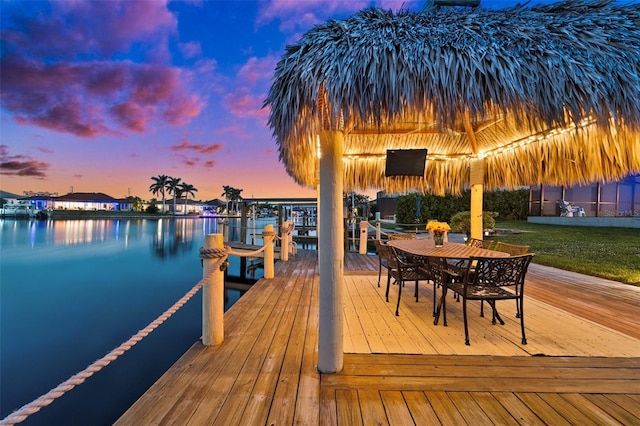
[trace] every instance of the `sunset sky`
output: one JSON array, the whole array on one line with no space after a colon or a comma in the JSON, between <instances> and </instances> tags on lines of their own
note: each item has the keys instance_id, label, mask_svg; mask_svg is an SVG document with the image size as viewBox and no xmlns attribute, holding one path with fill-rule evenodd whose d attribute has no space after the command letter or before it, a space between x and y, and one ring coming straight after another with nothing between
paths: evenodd
<instances>
[{"instance_id":1,"label":"sunset sky","mask_svg":"<svg viewBox=\"0 0 640 426\"><path fill-rule=\"evenodd\" d=\"M243 190L242 197L314 197L315 190L300 187L286 174L267 123L269 110L261 108L273 78L274 69L287 44L295 43L308 29L327 20L344 18L366 7L419 10L425 1L388 0L372 1L302 0L244 1L57 1L53 2L0 0L0 92L0 189L18 194L28 191L69 192L103 192L116 198L132 195L150 199L151 177L163 174L179 178L197 188L196 200L220 198L225 184ZM482 7L510 7L518 1L482 1Z\"/></svg>"}]
</instances>

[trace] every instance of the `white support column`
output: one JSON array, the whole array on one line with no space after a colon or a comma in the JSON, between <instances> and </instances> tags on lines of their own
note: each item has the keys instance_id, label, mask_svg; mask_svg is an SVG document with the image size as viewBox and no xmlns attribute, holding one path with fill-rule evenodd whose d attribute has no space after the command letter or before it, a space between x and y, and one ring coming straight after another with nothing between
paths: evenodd
<instances>
[{"instance_id":1,"label":"white support column","mask_svg":"<svg viewBox=\"0 0 640 426\"><path fill-rule=\"evenodd\" d=\"M211 268L218 262L219 258L203 258L203 278L211 276L205 283L203 287L202 306L202 341L203 345L208 346L218 345L222 343L224 339L224 272L219 267L215 271ZM205 236L203 247L206 249L224 249L223 234L210 234Z\"/></svg>"},{"instance_id":2,"label":"white support column","mask_svg":"<svg viewBox=\"0 0 640 426\"><path fill-rule=\"evenodd\" d=\"M342 157L343 151L343 133L334 131L325 131L320 136L320 205L319 218L321 231L318 235L319 239L319 331L318 354L318 370L323 373L333 373L341 371L343 367L343 289L344 249L343 245L344 227L342 219L343 169Z\"/></svg>"},{"instance_id":3,"label":"white support column","mask_svg":"<svg viewBox=\"0 0 640 426\"><path fill-rule=\"evenodd\" d=\"M263 242L265 246L264 255L264 279L273 279L275 275L274 262L275 264L274 247L274 238L275 232L272 224L266 224L263 230Z\"/></svg>"},{"instance_id":4,"label":"white support column","mask_svg":"<svg viewBox=\"0 0 640 426\"><path fill-rule=\"evenodd\" d=\"M368 221L361 221L359 225L360 232L359 247L359 254L367 254L368 231L369 224Z\"/></svg>"},{"instance_id":5,"label":"white support column","mask_svg":"<svg viewBox=\"0 0 640 426\"><path fill-rule=\"evenodd\" d=\"M483 204L483 199L485 164L484 160L479 159L471 162L470 177L471 191L470 216L471 238L482 239L484 233L482 220Z\"/></svg>"}]
</instances>

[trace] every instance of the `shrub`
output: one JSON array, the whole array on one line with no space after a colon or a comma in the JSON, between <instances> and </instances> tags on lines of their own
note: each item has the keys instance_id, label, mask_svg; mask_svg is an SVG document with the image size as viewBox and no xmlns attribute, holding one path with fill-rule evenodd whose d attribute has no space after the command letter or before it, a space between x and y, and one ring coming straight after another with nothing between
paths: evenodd
<instances>
[{"instance_id":1,"label":"shrub","mask_svg":"<svg viewBox=\"0 0 640 426\"><path fill-rule=\"evenodd\" d=\"M451 230L455 232L459 232L464 233L469 236L471 232L470 216L471 212L469 211L465 211L456 214L451 217ZM483 222L483 229L495 229L495 218L498 214L494 212L483 211L482 224Z\"/></svg>"}]
</instances>

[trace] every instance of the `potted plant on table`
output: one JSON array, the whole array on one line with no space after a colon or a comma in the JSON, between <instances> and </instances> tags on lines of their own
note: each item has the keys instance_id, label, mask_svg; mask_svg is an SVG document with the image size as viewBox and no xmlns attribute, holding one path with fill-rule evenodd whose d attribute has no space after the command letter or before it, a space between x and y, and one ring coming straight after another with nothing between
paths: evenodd
<instances>
[{"instance_id":1,"label":"potted plant on table","mask_svg":"<svg viewBox=\"0 0 640 426\"><path fill-rule=\"evenodd\" d=\"M442 247L444 243L444 234L450 230L450 226L445 222L429 221L426 226L426 229L432 232L434 241L436 247Z\"/></svg>"}]
</instances>

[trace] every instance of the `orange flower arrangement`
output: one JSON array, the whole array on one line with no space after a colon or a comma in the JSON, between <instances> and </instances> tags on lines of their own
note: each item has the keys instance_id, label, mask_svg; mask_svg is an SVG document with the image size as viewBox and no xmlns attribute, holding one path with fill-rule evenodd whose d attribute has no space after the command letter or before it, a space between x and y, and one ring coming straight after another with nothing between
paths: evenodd
<instances>
[{"instance_id":1,"label":"orange flower arrangement","mask_svg":"<svg viewBox=\"0 0 640 426\"><path fill-rule=\"evenodd\" d=\"M435 234L442 234L447 231L451 229L448 223L444 222L433 221L429 221L426 226L426 229L431 231Z\"/></svg>"}]
</instances>

